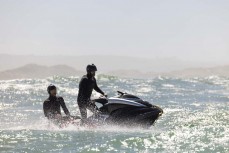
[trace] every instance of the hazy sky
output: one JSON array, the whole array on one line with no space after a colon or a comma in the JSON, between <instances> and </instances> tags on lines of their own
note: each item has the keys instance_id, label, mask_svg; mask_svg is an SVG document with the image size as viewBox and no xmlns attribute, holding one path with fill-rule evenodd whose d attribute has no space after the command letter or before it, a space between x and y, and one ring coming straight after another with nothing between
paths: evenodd
<instances>
[{"instance_id":1,"label":"hazy sky","mask_svg":"<svg viewBox=\"0 0 229 153\"><path fill-rule=\"evenodd\" d=\"M194 61L198 60L209 61L226 62L229 58L229 0L130 0L0 0L0 53L19 54L56 55L88 55L95 54L140 56L149 58L160 57L176 57L181 59Z\"/></svg>"}]
</instances>

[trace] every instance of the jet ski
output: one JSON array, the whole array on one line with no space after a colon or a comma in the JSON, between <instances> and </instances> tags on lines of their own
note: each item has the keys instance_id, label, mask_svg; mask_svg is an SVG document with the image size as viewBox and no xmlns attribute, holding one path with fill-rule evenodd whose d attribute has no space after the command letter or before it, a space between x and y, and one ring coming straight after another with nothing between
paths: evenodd
<instances>
[{"instance_id":1,"label":"jet ski","mask_svg":"<svg viewBox=\"0 0 229 153\"><path fill-rule=\"evenodd\" d=\"M158 118L163 114L163 110L159 107L155 105L150 104L149 102L145 101L138 97L137 96L118 91L118 96L109 98L104 97L92 100L95 104L97 106L98 112L93 115L87 119L87 122L94 124L112 124L116 125L135 126L145 127L147 128L153 125Z\"/></svg>"}]
</instances>

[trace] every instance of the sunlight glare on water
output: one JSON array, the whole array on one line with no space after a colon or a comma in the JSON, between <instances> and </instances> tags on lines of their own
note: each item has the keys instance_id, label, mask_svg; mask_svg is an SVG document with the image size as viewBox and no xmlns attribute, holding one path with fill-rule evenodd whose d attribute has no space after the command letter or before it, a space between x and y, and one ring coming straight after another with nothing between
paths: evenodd
<instances>
[{"instance_id":1,"label":"sunlight glare on water","mask_svg":"<svg viewBox=\"0 0 229 153\"><path fill-rule=\"evenodd\" d=\"M229 78L224 78L215 76L203 78L199 78L181 79L157 77L159 78L145 80L141 79L122 79L115 77L100 75L98 78L98 83L105 92L110 96L115 96L117 90L135 94L141 98L161 107L164 109L164 113L154 126L149 129L133 128L106 125L96 128L90 128L71 126L64 129L60 129L50 124L44 117L42 109L42 103L47 97L46 87L51 83L55 84L59 90L59 95L63 96L72 115L79 115L79 111L76 102L78 89L79 77L50 77L46 79L28 79L20 80L0 81L0 151L3 152L102 152L140 152L144 153L153 152L182 152L203 152L207 153L212 152L218 152L223 153L229 152ZM95 92L93 96L99 96Z\"/></svg>"}]
</instances>

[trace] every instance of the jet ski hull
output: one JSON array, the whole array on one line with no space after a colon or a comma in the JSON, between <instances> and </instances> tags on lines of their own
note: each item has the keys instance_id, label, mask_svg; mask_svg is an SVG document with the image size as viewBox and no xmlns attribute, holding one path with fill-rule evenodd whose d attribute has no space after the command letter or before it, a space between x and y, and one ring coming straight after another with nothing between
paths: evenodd
<instances>
[{"instance_id":1,"label":"jet ski hull","mask_svg":"<svg viewBox=\"0 0 229 153\"><path fill-rule=\"evenodd\" d=\"M124 107L126 108L121 108L116 110L112 112L106 120L108 122L114 124L129 126L152 126L161 114L162 113L160 109L156 108L138 107Z\"/></svg>"}]
</instances>

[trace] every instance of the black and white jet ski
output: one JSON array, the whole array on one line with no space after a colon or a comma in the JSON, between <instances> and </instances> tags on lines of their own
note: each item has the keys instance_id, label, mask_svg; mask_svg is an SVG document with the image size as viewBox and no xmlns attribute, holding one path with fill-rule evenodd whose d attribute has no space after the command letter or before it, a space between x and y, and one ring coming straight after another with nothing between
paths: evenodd
<instances>
[{"instance_id":1,"label":"black and white jet ski","mask_svg":"<svg viewBox=\"0 0 229 153\"><path fill-rule=\"evenodd\" d=\"M93 101L96 105L98 108L98 112L100 113L97 113L88 118L88 122L111 124L120 125L135 126L148 127L152 126L159 117L163 114L163 110L159 107L151 104L148 102L143 100L136 96L118 91L118 96L109 98L104 98L94 99Z\"/></svg>"}]
</instances>

